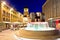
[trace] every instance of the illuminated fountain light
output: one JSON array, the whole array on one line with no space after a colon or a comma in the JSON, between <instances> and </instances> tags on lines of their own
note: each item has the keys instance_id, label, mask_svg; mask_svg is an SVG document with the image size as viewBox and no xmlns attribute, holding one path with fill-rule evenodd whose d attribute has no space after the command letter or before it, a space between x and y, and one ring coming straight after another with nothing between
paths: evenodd
<instances>
[{"instance_id":1,"label":"illuminated fountain light","mask_svg":"<svg viewBox=\"0 0 60 40\"><path fill-rule=\"evenodd\" d=\"M55 28L42 28L38 27L38 29L37 29L33 27L32 28L28 27L26 28L25 29L25 30L29 30L36 31L46 31L55 30Z\"/></svg>"},{"instance_id":2,"label":"illuminated fountain light","mask_svg":"<svg viewBox=\"0 0 60 40\"><path fill-rule=\"evenodd\" d=\"M38 31L44 31L55 30L55 28L50 28L47 22L33 22L35 23L31 22L33 23L28 23L26 28L25 29L25 30L29 30Z\"/></svg>"}]
</instances>

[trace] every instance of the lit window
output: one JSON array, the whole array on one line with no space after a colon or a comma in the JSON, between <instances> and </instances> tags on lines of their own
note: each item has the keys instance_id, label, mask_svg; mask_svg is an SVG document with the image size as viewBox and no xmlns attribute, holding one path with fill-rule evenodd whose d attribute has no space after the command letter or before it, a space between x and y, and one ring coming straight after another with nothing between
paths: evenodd
<instances>
[{"instance_id":1,"label":"lit window","mask_svg":"<svg viewBox=\"0 0 60 40\"><path fill-rule=\"evenodd\" d=\"M5 14L5 11L3 9L3 14Z\"/></svg>"},{"instance_id":2,"label":"lit window","mask_svg":"<svg viewBox=\"0 0 60 40\"><path fill-rule=\"evenodd\" d=\"M5 21L5 18L3 18L3 21Z\"/></svg>"}]
</instances>

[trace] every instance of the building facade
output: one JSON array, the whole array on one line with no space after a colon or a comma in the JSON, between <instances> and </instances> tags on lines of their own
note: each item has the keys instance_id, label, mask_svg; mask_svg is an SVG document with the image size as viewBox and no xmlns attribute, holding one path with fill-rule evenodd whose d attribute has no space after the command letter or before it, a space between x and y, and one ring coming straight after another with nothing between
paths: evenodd
<instances>
[{"instance_id":1,"label":"building facade","mask_svg":"<svg viewBox=\"0 0 60 40\"><path fill-rule=\"evenodd\" d=\"M0 4L0 24L3 24L1 25L0 25L1 29L7 29L11 26L8 24L10 21L10 14L9 10L10 12L10 7L5 3L7 2L1 1Z\"/></svg>"},{"instance_id":2,"label":"building facade","mask_svg":"<svg viewBox=\"0 0 60 40\"><path fill-rule=\"evenodd\" d=\"M14 22L18 22L18 18L19 20L18 16L18 12L16 12L16 9L15 11L12 7L10 10L10 13L11 17L10 15L11 20L9 21Z\"/></svg>"},{"instance_id":3,"label":"building facade","mask_svg":"<svg viewBox=\"0 0 60 40\"><path fill-rule=\"evenodd\" d=\"M1 21L1 0L0 2L0 23Z\"/></svg>"},{"instance_id":4,"label":"building facade","mask_svg":"<svg viewBox=\"0 0 60 40\"><path fill-rule=\"evenodd\" d=\"M17 22L21 19L18 18L20 18L22 14L21 13L17 13L19 12L9 6L8 3L4 2L6 1L1 1L0 4L0 22Z\"/></svg>"},{"instance_id":5,"label":"building facade","mask_svg":"<svg viewBox=\"0 0 60 40\"><path fill-rule=\"evenodd\" d=\"M10 7L8 5L7 6L5 2L2 2L1 7L1 22L10 22L10 13L9 10L10 12Z\"/></svg>"},{"instance_id":6,"label":"building facade","mask_svg":"<svg viewBox=\"0 0 60 40\"><path fill-rule=\"evenodd\" d=\"M29 14L29 9L28 8L24 8L24 16L27 16L28 18Z\"/></svg>"},{"instance_id":7,"label":"building facade","mask_svg":"<svg viewBox=\"0 0 60 40\"><path fill-rule=\"evenodd\" d=\"M18 13L18 22L23 22L23 14L19 12Z\"/></svg>"},{"instance_id":8,"label":"building facade","mask_svg":"<svg viewBox=\"0 0 60 40\"><path fill-rule=\"evenodd\" d=\"M20 22L21 19L22 19L22 18L19 13L14 9L9 6L7 2L6 4L6 1L0 1L0 25L1 29L6 29L10 28L10 24L14 22ZM21 18L20 20L20 16ZM2 24L2 25L1 26L1 24Z\"/></svg>"},{"instance_id":9,"label":"building facade","mask_svg":"<svg viewBox=\"0 0 60 40\"><path fill-rule=\"evenodd\" d=\"M43 14L44 12L46 19L45 17L46 22L49 18L59 18L60 16L60 10L59 12L60 8L60 0L47 0L43 6L42 5Z\"/></svg>"}]
</instances>

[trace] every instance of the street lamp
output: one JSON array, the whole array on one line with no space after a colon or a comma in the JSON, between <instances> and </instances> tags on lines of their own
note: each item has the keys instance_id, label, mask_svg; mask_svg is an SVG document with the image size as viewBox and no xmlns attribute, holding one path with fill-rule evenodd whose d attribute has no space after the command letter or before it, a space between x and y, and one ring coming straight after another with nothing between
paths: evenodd
<instances>
[{"instance_id":1,"label":"street lamp","mask_svg":"<svg viewBox=\"0 0 60 40\"><path fill-rule=\"evenodd\" d=\"M10 11L11 11L15 9L11 8Z\"/></svg>"},{"instance_id":2,"label":"street lamp","mask_svg":"<svg viewBox=\"0 0 60 40\"><path fill-rule=\"evenodd\" d=\"M2 7L7 4L6 3L5 1L1 1L1 7L4 8Z\"/></svg>"},{"instance_id":3,"label":"street lamp","mask_svg":"<svg viewBox=\"0 0 60 40\"><path fill-rule=\"evenodd\" d=\"M15 9L11 8L10 10L10 14L12 14L12 11Z\"/></svg>"},{"instance_id":4,"label":"street lamp","mask_svg":"<svg viewBox=\"0 0 60 40\"><path fill-rule=\"evenodd\" d=\"M7 3L4 1L2 1L2 4L5 5Z\"/></svg>"}]
</instances>

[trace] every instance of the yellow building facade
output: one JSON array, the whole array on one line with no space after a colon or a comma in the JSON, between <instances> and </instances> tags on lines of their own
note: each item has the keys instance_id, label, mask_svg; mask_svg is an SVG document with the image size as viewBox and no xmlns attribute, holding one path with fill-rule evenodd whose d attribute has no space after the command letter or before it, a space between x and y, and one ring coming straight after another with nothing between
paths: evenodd
<instances>
[{"instance_id":1,"label":"yellow building facade","mask_svg":"<svg viewBox=\"0 0 60 40\"><path fill-rule=\"evenodd\" d=\"M19 17L18 22L23 22L23 14L19 12L18 17Z\"/></svg>"},{"instance_id":2,"label":"yellow building facade","mask_svg":"<svg viewBox=\"0 0 60 40\"><path fill-rule=\"evenodd\" d=\"M10 28L10 24L14 22L20 22L23 17L22 15L21 17L22 13L21 15L14 9L9 6L8 3L7 3L4 1L0 1L0 24L2 24L1 29L5 29ZM21 18L21 19L20 20L20 18Z\"/></svg>"},{"instance_id":3,"label":"yellow building facade","mask_svg":"<svg viewBox=\"0 0 60 40\"><path fill-rule=\"evenodd\" d=\"M0 19L1 21L0 22L19 22L20 19L18 18L20 18L22 14L20 13L19 15L18 11L17 11L9 6L10 5L6 4L7 3L2 1L1 4L0 11L1 9L0 15Z\"/></svg>"},{"instance_id":4,"label":"yellow building facade","mask_svg":"<svg viewBox=\"0 0 60 40\"><path fill-rule=\"evenodd\" d=\"M18 22L18 18L19 20L18 16L18 12L16 12L12 7L10 10L10 21L13 22Z\"/></svg>"},{"instance_id":5,"label":"yellow building facade","mask_svg":"<svg viewBox=\"0 0 60 40\"><path fill-rule=\"evenodd\" d=\"M10 13L9 10L10 12L10 7L4 2L2 2L1 7L1 22L10 22Z\"/></svg>"},{"instance_id":6,"label":"yellow building facade","mask_svg":"<svg viewBox=\"0 0 60 40\"><path fill-rule=\"evenodd\" d=\"M1 0L0 2L0 23L1 21Z\"/></svg>"},{"instance_id":7,"label":"yellow building facade","mask_svg":"<svg viewBox=\"0 0 60 40\"><path fill-rule=\"evenodd\" d=\"M8 24L10 21L10 15L9 10L10 12L10 7L5 3L7 2L1 1L0 4L0 25L1 29L4 29L2 30L7 29L11 26Z\"/></svg>"}]
</instances>

